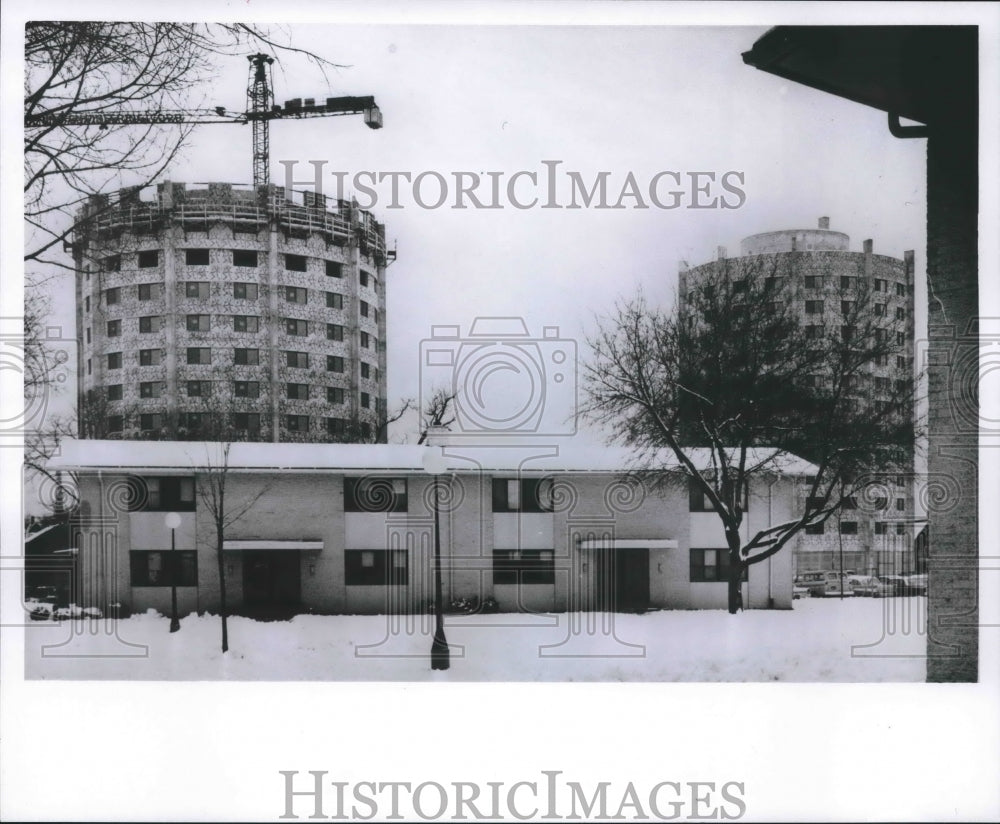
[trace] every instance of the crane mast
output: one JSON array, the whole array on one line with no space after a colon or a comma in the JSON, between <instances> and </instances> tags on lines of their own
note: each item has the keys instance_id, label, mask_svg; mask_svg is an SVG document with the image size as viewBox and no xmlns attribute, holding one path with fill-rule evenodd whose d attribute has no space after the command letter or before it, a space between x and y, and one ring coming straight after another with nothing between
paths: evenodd
<instances>
[{"instance_id":1,"label":"crane mast","mask_svg":"<svg viewBox=\"0 0 1000 824\"><path fill-rule=\"evenodd\" d=\"M261 53L247 56L250 66L250 75L247 91L246 111L230 113L221 105L210 109L170 110L161 109L143 110L121 110L75 111L57 110L37 112L24 116L25 128L51 128L81 126L94 126L104 129L114 126L148 124L252 124L253 179L255 187L269 184L269 125L271 120L293 118L297 119L357 114L363 114L366 127L373 129L382 128L382 114L372 96L352 96L329 98L318 104L314 98L288 100L282 107L274 104L270 70L275 58Z\"/></svg>"},{"instance_id":2,"label":"crane mast","mask_svg":"<svg viewBox=\"0 0 1000 824\"><path fill-rule=\"evenodd\" d=\"M266 54L256 54L247 57L251 64L251 76L247 91L247 116L252 126L253 158L253 182L255 186L266 185L269 179L269 121L272 115L273 101L273 94L269 77L270 65L275 61Z\"/></svg>"}]
</instances>

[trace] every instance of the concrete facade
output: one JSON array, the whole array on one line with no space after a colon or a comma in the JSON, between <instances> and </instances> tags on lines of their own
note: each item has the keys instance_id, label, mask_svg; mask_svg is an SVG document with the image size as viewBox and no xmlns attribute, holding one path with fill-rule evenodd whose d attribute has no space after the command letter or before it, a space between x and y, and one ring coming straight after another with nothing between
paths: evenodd
<instances>
[{"instance_id":1,"label":"concrete facade","mask_svg":"<svg viewBox=\"0 0 1000 824\"><path fill-rule=\"evenodd\" d=\"M270 185L259 190L212 183L202 188L166 182L144 191L125 189L108 196L92 197L82 209L73 245L76 273L77 332L83 346L78 369L81 437L196 439L215 415L232 415L238 439L276 441L333 441L348 438L352 427L377 432L386 404L385 271L395 253L386 249L384 227L352 204Z\"/></svg>"}]
</instances>

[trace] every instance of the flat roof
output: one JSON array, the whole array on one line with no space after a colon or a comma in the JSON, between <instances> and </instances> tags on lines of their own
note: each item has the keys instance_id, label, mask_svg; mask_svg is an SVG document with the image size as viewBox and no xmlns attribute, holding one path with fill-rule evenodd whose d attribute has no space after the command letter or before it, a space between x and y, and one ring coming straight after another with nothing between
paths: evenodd
<instances>
[{"instance_id":1,"label":"flat roof","mask_svg":"<svg viewBox=\"0 0 1000 824\"><path fill-rule=\"evenodd\" d=\"M562 444L492 446L476 447L467 444L443 446L442 473L508 472L531 473L611 473L678 468L676 457L667 448L646 457L632 448L600 446L569 441ZM425 459L437 452L437 447L383 444L245 443L231 443L228 461L229 470L234 472L341 473L352 474L425 473ZM60 453L49 461L52 470L79 471L189 473L223 465L223 447L220 443L184 441L67 440L60 443ZM768 448L750 450L749 465L766 464L776 472L794 476L814 474L817 468L806 460ZM696 467L702 471L712 466L710 449L696 448L686 451Z\"/></svg>"}]
</instances>

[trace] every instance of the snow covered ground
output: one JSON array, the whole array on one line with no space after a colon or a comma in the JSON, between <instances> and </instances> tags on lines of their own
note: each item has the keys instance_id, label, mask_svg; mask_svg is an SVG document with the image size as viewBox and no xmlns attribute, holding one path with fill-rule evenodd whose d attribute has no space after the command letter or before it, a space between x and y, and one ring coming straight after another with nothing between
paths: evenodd
<instances>
[{"instance_id":1,"label":"snow covered ground","mask_svg":"<svg viewBox=\"0 0 1000 824\"><path fill-rule=\"evenodd\" d=\"M752 610L732 617L723 611L663 611L644 614L590 614L446 616L445 628L452 655L448 672L432 672L428 660L434 621L428 616L299 616L288 622L261 622L235 617L229 620L230 650L221 654L219 617L192 615L182 619L180 632L169 634L169 620L152 612L117 622L91 619L33 623L25 628L25 676L30 679L346 681L765 681L818 682L923 681L925 677L925 597L891 599L802 599L789 611Z\"/></svg>"}]
</instances>

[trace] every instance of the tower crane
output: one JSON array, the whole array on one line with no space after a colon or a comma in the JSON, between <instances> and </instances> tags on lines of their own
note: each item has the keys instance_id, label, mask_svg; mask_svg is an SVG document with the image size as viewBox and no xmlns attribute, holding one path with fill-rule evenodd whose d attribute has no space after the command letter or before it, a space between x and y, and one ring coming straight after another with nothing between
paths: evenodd
<instances>
[{"instance_id":1,"label":"tower crane","mask_svg":"<svg viewBox=\"0 0 1000 824\"><path fill-rule=\"evenodd\" d=\"M222 106L206 109L182 109L71 111L44 111L25 117L25 128L46 128L66 126L96 126L102 129L122 125L173 124L235 124L252 126L253 154L253 182L256 187L269 183L269 125L272 120L310 118L362 114L369 129L382 128L382 113L372 96L329 97L322 101L311 98L297 98L286 101L283 105L274 105L270 68L275 59L265 54L254 54L247 57L250 67L246 110L242 112L229 112Z\"/></svg>"}]
</instances>

